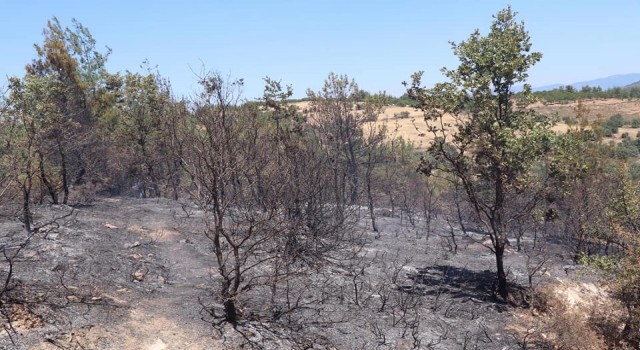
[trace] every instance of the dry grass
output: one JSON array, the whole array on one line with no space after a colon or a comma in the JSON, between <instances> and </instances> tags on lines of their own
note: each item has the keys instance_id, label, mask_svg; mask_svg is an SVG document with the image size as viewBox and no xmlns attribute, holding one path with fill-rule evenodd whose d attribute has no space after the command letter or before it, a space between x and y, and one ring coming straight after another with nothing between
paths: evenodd
<instances>
[{"instance_id":1,"label":"dry grass","mask_svg":"<svg viewBox=\"0 0 640 350\"><path fill-rule=\"evenodd\" d=\"M595 120L606 119L618 113L627 119L640 117L640 101L636 100L606 99L599 100L594 98L593 100L584 100L583 105L589 109L591 120ZM535 103L530 107L543 114L550 115L556 114L560 117L575 116L574 109L578 103L574 102L547 104L540 102Z\"/></svg>"},{"instance_id":2,"label":"dry grass","mask_svg":"<svg viewBox=\"0 0 640 350\"><path fill-rule=\"evenodd\" d=\"M612 301L604 290L592 284L565 282L561 281L558 285L550 286L537 290L534 298L533 307L530 312L520 312L515 314L515 322L508 327L523 349L535 349L542 348L547 349L598 350L607 348L600 334L589 324L594 310L612 306Z\"/></svg>"},{"instance_id":3,"label":"dry grass","mask_svg":"<svg viewBox=\"0 0 640 350\"><path fill-rule=\"evenodd\" d=\"M433 137L427 130L422 111L411 107L402 107L391 105L385 107L376 124L385 126L389 132L389 137L400 137L414 144L415 149L422 150L427 148ZM590 121L605 120L616 114L620 114L626 119L630 119L640 117L640 101L634 100L604 99L606 100L590 100L584 101L584 105L590 110ZM576 116L574 109L578 102L570 102L562 104L545 104L538 102L529 107L540 113L551 116L566 117ZM623 133L627 132L631 138L635 139L639 129L623 127L612 138L605 138L605 142L612 140L616 142L621 142ZM565 133L570 128L567 124L560 122L552 128L556 133ZM303 111L309 106L310 101L293 103ZM447 116L446 121L453 122L453 116Z\"/></svg>"},{"instance_id":4,"label":"dry grass","mask_svg":"<svg viewBox=\"0 0 640 350\"><path fill-rule=\"evenodd\" d=\"M417 109L410 107L402 107L391 105L385 107L379 116L376 125L379 126L385 126L389 132L389 137L400 137L413 143L416 149L426 149L433 137L427 130L426 125L423 119L423 112ZM309 106L309 101L293 103L300 108L304 112ZM453 121L453 117L449 116L445 119L449 121Z\"/></svg>"},{"instance_id":5,"label":"dry grass","mask_svg":"<svg viewBox=\"0 0 640 350\"><path fill-rule=\"evenodd\" d=\"M390 137L401 137L413 143L416 149L426 149L434 137L427 131L426 124L423 119L423 112L417 109L410 107L387 106L379 117L377 123L378 125L386 127L389 132ZM403 113L407 117L402 117Z\"/></svg>"}]
</instances>

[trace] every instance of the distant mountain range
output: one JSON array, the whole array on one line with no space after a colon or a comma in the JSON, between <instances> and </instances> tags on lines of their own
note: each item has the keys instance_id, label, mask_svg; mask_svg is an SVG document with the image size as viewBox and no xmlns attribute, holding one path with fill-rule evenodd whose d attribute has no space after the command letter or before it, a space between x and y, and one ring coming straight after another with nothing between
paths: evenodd
<instances>
[{"instance_id":1,"label":"distant mountain range","mask_svg":"<svg viewBox=\"0 0 640 350\"><path fill-rule=\"evenodd\" d=\"M544 91L556 89L562 86L570 85L579 90L584 86L598 86L605 90L615 87L627 87L640 86L640 73L627 74L615 75L603 78L586 81L572 83L570 84L555 84L537 87L533 87L533 91Z\"/></svg>"}]
</instances>

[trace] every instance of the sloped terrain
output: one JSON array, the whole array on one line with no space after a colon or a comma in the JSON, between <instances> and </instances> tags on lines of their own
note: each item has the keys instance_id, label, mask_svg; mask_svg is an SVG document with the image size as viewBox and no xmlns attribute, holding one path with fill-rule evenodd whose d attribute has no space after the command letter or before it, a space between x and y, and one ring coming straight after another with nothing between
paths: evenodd
<instances>
[{"instance_id":1,"label":"sloped terrain","mask_svg":"<svg viewBox=\"0 0 640 350\"><path fill-rule=\"evenodd\" d=\"M417 150L426 149L433 137L427 130L423 117L423 113L418 109L411 107L403 107L391 105L385 107L375 125L386 127L389 132L388 137L401 137L413 143ZM583 105L590 110L590 119L604 121L614 115L619 114L628 120L640 117L640 101L634 100L606 99L585 100ZM565 117L575 117L576 101L550 104L538 102L529 107L540 113L550 116L557 116L561 119ZM611 139L620 141L622 133L628 132L634 139L639 129L625 128L620 128L619 132ZM560 120L553 129L558 132L566 132L568 126ZM309 102L300 102L295 104L303 110L308 107Z\"/></svg>"},{"instance_id":2,"label":"sloped terrain","mask_svg":"<svg viewBox=\"0 0 640 350\"><path fill-rule=\"evenodd\" d=\"M327 295L320 304L301 309L288 323L253 319L240 324L237 330L225 325L215 326L208 310L218 302L213 295L218 283L215 260L210 252L210 243L202 233L201 218L196 210L184 209L178 202L161 199L100 198L93 205L73 208L73 215L57 221L59 225L36 235L14 264L15 287L8 293L15 301L11 314L12 324L5 322L0 339L0 349L232 349L243 347L273 349L299 348L340 349L517 349L517 335L505 329L513 320L512 307L496 300L493 294L494 259L480 234L456 232L455 242L444 222L436 220L436 229L428 235L421 220L399 211L379 210L380 237L369 231L364 209L356 230L361 230L366 241L351 269L324 267L295 281L302 286L290 290L305 294L323 293ZM538 258L517 252L513 246L506 254L511 280L520 285L527 283L527 261ZM563 276L566 263L557 247L550 245L545 257L546 276ZM71 212L72 208L64 206L44 206L37 209L36 221L44 222ZM244 303L246 314L264 304L264 296L248 290ZM22 235L19 222L7 221L1 225L3 232L14 232L13 240ZM535 277L536 284L548 277ZM2 263L5 273L9 265Z\"/></svg>"}]
</instances>

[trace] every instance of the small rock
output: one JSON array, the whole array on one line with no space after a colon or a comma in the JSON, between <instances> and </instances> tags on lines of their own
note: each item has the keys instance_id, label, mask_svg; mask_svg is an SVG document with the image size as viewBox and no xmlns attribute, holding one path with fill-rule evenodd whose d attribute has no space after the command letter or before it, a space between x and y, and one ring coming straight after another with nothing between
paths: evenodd
<instances>
[{"instance_id":1,"label":"small rock","mask_svg":"<svg viewBox=\"0 0 640 350\"><path fill-rule=\"evenodd\" d=\"M179 242L179 243L184 244L189 244L192 242L188 239L181 239Z\"/></svg>"},{"instance_id":2,"label":"small rock","mask_svg":"<svg viewBox=\"0 0 640 350\"><path fill-rule=\"evenodd\" d=\"M135 242L129 245L128 244L128 248L131 248L138 247L142 244L138 241L135 241Z\"/></svg>"},{"instance_id":3,"label":"small rock","mask_svg":"<svg viewBox=\"0 0 640 350\"><path fill-rule=\"evenodd\" d=\"M74 295L68 295L67 298L68 301L73 303L77 303L81 302L81 299L78 297Z\"/></svg>"},{"instance_id":4,"label":"small rock","mask_svg":"<svg viewBox=\"0 0 640 350\"><path fill-rule=\"evenodd\" d=\"M134 260L138 261L138 260L142 259L142 255L141 255L137 253L134 253L129 256L129 257Z\"/></svg>"},{"instance_id":5,"label":"small rock","mask_svg":"<svg viewBox=\"0 0 640 350\"><path fill-rule=\"evenodd\" d=\"M116 229L119 228L115 225L108 223L106 223L105 226L107 228L112 229Z\"/></svg>"},{"instance_id":6,"label":"small rock","mask_svg":"<svg viewBox=\"0 0 640 350\"><path fill-rule=\"evenodd\" d=\"M163 350L167 348L167 344L160 339L157 339L152 345L147 348L147 350Z\"/></svg>"},{"instance_id":7,"label":"small rock","mask_svg":"<svg viewBox=\"0 0 640 350\"><path fill-rule=\"evenodd\" d=\"M140 271L137 271L133 273L132 276L136 281L140 281L140 282L144 280L145 276L145 274L144 273Z\"/></svg>"},{"instance_id":8,"label":"small rock","mask_svg":"<svg viewBox=\"0 0 640 350\"><path fill-rule=\"evenodd\" d=\"M533 308L532 311L532 315L536 317L540 315L540 313L537 308Z\"/></svg>"}]
</instances>

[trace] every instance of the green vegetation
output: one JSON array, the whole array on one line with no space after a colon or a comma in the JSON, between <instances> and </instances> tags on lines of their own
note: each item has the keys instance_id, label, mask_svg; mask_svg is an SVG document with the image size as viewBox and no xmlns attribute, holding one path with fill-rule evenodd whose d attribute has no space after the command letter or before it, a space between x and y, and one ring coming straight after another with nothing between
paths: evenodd
<instances>
[{"instance_id":1,"label":"green vegetation","mask_svg":"<svg viewBox=\"0 0 640 350\"><path fill-rule=\"evenodd\" d=\"M608 99L612 98L621 99L635 99L640 98L640 86L635 86L626 88L616 87L605 90L599 87L584 86L579 90L574 89L572 86L567 86L547 91L538 91L533 94L540 100L546 103L560 103L564 102L588 99Z\"/></svg>"},{"instance_id":2,"label":"green vegetation","mask_svg":"<svg viewBox=\"0 0 640 350\"><path fill-rule=\"evenodd\" d=\"M406 93L399 97L389 97L389 104L395 105L401 107L412 107L419 108L419 103L414 99L410 98L410 96Z\"/></svg>"},{"instance_id":3,"label":"green vegetation","mask_svg":"<svg viewBox=\"0 0 640 350\"><path fill-rule=\"evenodd\" d=\"M602 126L604 134L607 137L612 137L613 135L618 133L619 128L624 126L625 124L624 120L622 116L618 114L616 114L608 119Z\"/></svg>"},{"instance_id":4,"label":"green vegetation","mask_svg":"<svg viewBox=\"0 0 640 350\"><path fill-rule=\"evenodd\" d=\"M451 81L437 84L431 90L421 87L422 72L414 74L413 83L409 91L411 97L419 101L434 140L420 166L421 172L428 176L442 172L451 174L463 189L467 200L474 210L480 225L490 237L497 264L498 292L503 299L509 300L510 296L504 264L504 253L508 238L508 223L516 218L507 210L519 194L537 185L528 176L534 163L548 152L547 144L551 138L550 123L544 120L536 121L533 111L524 108L532 99L530 88L526 83L519 101L514 101L513 85L527 80L527 70L542 58L539 52L531 52L530 37L523 24L515 21L515 14L509 8L496 15L489 34L482 37L478 31L474 32L469 39L458 44L452 42L452 49L462 63L457 69L443 69L444 75ZM445 126L446 114L460 116L455 122L452 136ZM529 199L534 203L540 199L534 196Z\"/></svg>"}]
</instances>

